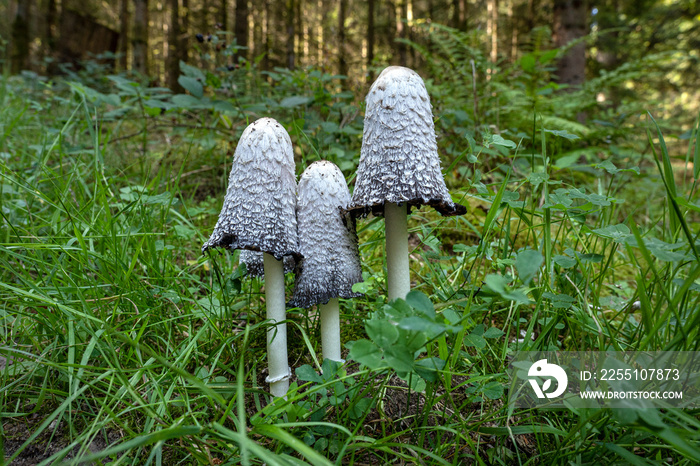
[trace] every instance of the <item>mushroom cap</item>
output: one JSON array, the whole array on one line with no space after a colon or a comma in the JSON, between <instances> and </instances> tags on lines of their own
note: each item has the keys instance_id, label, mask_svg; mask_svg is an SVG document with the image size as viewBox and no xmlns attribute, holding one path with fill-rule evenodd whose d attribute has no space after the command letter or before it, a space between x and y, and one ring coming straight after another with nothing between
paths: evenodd
<instances>
[{"instance_id":1,"label":"mushroom cap","mask_svg":"<svg viewBox=\"0 0 700 466\"><path fill-rule=\"evenodd\" d=\"M239 261L246 264L247 274L254 277L264 277L264 264L263 253L258 251L242 250L239 256ZM293 271L295 267L295 260L293 255L283 257L283 269L285 274Z\"/></svg>"},{"instance_id":2,"label":"mushroom cap","mask_svg":"<svg viewBox=\"0 0 700 466\"><path fill-rule=\"evenodd\" d=\"M438 152L430 99L422 79L414 70L398 66L391 66L383 70L371 87L366 99L366 109L361 153L355 186L349 210L356 214L366 214L370 212L381 216L385 202L414 205L431 205L443 215L460 215L466 213L466 207L453 202L443 179Z\"/></svg>"},{"instance_id":3,"label":"mushroom cap","mask_svg":"<svg viewBox=\"0 0 700 466\"><path fill-rule=\"evenodd\" d=\"M214 247L223 247L231 250L240 249L269 253L279 260L288 255L298 255L296 209L296 186L295 167L291 140L285 129L274 119L262 118L249 125L242 134L234 155L227 191L219 218L210 239L202 246L202 252Z\"/></svg>"},{"instance_id":4,"label":"mushroom cap","mask_svg":"<svg viewBox=\"0 0 700 466\"><path fill-rule=\"evenodd\" d=\"M301 176L298 187L298 224L299 246L303 259L297 263L296 281L291 306L308 308L316 304L324 304L336 297L349 298L363 295L352 291L352 285L362 281L362 277L354 218L350 215L342 213L350 201L350 194L343 174L335 164L327 161L317 161L310 165Z\"/></svg>"}]
</instances>

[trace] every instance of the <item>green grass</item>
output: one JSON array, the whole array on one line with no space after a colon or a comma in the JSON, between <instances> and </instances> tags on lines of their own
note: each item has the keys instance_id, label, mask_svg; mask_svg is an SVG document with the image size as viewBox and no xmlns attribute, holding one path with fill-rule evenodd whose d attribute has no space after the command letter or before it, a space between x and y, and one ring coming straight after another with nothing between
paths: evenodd
<instances>
[{"instance_id":1,"label":"green grass","mask_svg":"<svg viewBox=\"0 0 700 466\"><path fill-rule=\"evenodd\" d=\"M299 170L318 157L331 157L351 180L361 135L361 116L346 117L358 108L350 96L334 92L330 78L311 73L303 78L279 72L271 85L249 74L233 77L252 91L223 108L214 100L174 104L169 93L115 80L102 90L60 89L5 76L0 87L0 213L0 356L10 361L0 373L1 436L7 462L33 459L41 464L95 462L118 464L508 464L696 464L700 459L700 424L695 411L574 410L551 411L508 409L506 368L515 350L698 350L699 313L698 208L696 162L692 177L677 174L699 160L696 129L683 156L670 152L653 118L640 119L646 129L629 130L627 152L605 160L560 162L577 142L569 132L549 132L535 116L520 137L447 137L440 144L460 149L443 166L454 198L471 206L465 217L443 218L424 207L410 217L414 291L405 303L386 304L382 220L358 219L366 297L342 302L344 342L352 342L345 367L321 360L317 314L289 310L290 361L296 371L288 399L271 401L265 390L265 311L260 282L243 277L234 254L200 255L200 247L214 225L223 195L232 150L245 121L264 111L286 123L296 147ZM289 95L312 96L306 103L283 101ZM410 322L396 330L387 320Z\"/></svg>"}]
</instances>

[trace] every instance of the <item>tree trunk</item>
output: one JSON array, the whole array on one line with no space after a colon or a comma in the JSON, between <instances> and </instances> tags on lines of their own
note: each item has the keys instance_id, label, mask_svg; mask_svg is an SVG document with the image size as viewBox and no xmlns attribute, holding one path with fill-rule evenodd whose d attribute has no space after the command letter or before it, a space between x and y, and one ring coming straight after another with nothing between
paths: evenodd
<instances>
[{"instance_id":1,"label":"tree trunk","mask_svg":"<svg viewBox=\"0 0 700 466\"><path fill-rule=\"evenodd\" d=\"M58 11L56 0L48 0L47 4L46 19L46 30L47 52L52 57L55 50L56 40L56 34Z\"/></svg>"},{"instance_id":2,"label":"tree trunk","mask_svg":"<svg viewBox=\"0 0 700 466\"><path fill-rule=\"evenodd\" d=\"M271 16L269 0L264 0L262 3L262 23L261 27L255 27L256 31L260 32L259 40L254 41L256 46L260 44L259 50L260 48L263 52L264 56L262 62L264 70L269 70L271 67L271 60L270 56L271 50L271 35L270 31L272 22L271 20ZM254 18L253 20L254 24L255 24ZM256 54L258 53L256 49Z\"/></svg>"},{"instance_id":3,"label":"tree trunk","mask_svg":"<svg viewBox=\"0 0 700 466\"><path fill-rule=\"evenodd\" d=\"M295 69L295 0L287 0L286 23L287 21L287 45L286 49L287 53L287 67L290 71Z\"/></svg>"},{"instance_id":4,"label":"tree trunk","mask_svg":"<svg viewBox=\"0 0 700 466\"><path fill-rule=\"evenodd\" d=\"M168 4L170 17L167 40L168 46L168 53L166 59L166 70L168 87L174 92L181 93L183 90L178 81L180 70L179 64L181 57L181 45L178 40L181 34L180 25L180 21L179 0L168 0Z\"/></svg>"},{"instance_id":5,"label":"tree trunk","mask_svg":"<svg viewBox=\"0 0 700 466\"><path fill-rule=\"evenodd\" d=\"M406 17L406 0L396 0L396 10L395 14L396 32L396 38L405 39L407 38L406 24L403 22ZM399 65L403 66L407 66L407 53L406 44L402 42L396 42Z\"/></svg>"},{"instance_id":6,"label":"tree trunk","mask_svg":"<svg viewBox=\"0 0 700 466\"><path fill-rule=\"evenodd\" d=\"M200 4L198 14L193 13L192 18L196 29L196 33L201 34L204 39L204 43L198 43L199 49L197 54L198 58L198 65L201 70L208 71L212 71L215 66L212 59L215 58L209 53L211 50L211 43L206 41L210 40L210 36L214 31L212 30L209 16L210 8L210 0L201 0L193 2L194 5Z\"/></svg>"},{"instance_id":7,"label":"tree trunk","mask_svg":"<svg viewBox=\"0 0 700 466\"><path fill-rule=\"evenodd\" d=\"M452 12L451 25L455 28L461 30L466 30L466 0L452 0Z\"/></svg>"},{"instance_id":8,"label":"tree trunk","mask_svg":"<svg viewBox=\"0 0 700 466\"><path fill-rule=\"evenodd\" d=\"M317 39L317 66L322 67L324 63L325 50L325 37L324 20L326 17L326 7L327 3L322 0L317 0L317 15L318 13L317 22L317 29L316 33Z\"/></svg>"},{"instance_id":9,"label":"tree trunk","mask_svg":"<svg viewBox=\"0 0 700 466\"><path fill-rule=\"evenodd\" d=\"M132 47L132 69L144 75L148 75L148 0L134 0L134 21Z\"/></svg>"},{"instance_id":10,"label":"tree trunk","mask_svg":"<svg viewBox=\"0 0 700 466\"><path fill-rule=\"evenodd\" d=\"M557 47L562 47L586 35L586 26L587 14L585 0L554 0L554 39ZM581 85L585 79L586 50L584 42L579 42L568 50L557 65L557 73L559 83L568 85L574 88Z\"/></svg>"},{"instance_id":11,"label":"tree trunk","mask_svg":"<svg viewBox=\"0 0 700 466\"><path fill-rule=\"evenodd\" d=\"M537 13L536 13L539 8L539 0L528 0L528 5L527 26L527 30L530 31L536 27L537 23Z\"/></svg>"},{"instance_id":12,"label":"tree trunk","mask_svg":"<svg viewBox=\"0 0 700 466\"><path fill-rule=\"evenodd\" d=\"M120 56L118 61L120 70L125 72L128 68L128 54L129 32L129 0L120 0L120 35L118 51Z\"/></svg>"},{"instance_id":13,"label":"tree trunk","mask_svg":"<svg viewBox=\"0 0 700 466\"><path fill-rule=\"evenodd\" d=\"M508 29L506 29L510 31L510 50L509 57L511 62L515 62L517 60L518 50L518 37L519 33L518 26L518 22L515 17L514 12L514 0L507 0Z\"/></svg>"},{"instance_id":14,"label":"tree trunk","mask_svg":"<svg viewBox=\"0 0 700 466\"><path fill-rule=\"evenodd\" d=\"M236 44L241 47L248 47L248 37L249 33L248 24L249 9L248 4L248 0L237 0L236 3L235 17L234 34L236 40ZM247 49L240 49L236 55L245 59L248 58L248 53Z\"/></svg>"},{"instance_id":15,"label":"tree trunk","mask_svg":"<svg viewBox=\"0 0 700 466\"><path fill-rule=\"evenodd\" d=\"M490 38L490 60L494 65L498 59L498 0L488 0L487 5L487 11L488 15L487 24L487 34Z\"/></svg>"},{"instance_id":16,"label":"tree trunk","mask_svg":"<svg viewBox=\"0 0 700 466\"><path fill-rule=\"evenodd\" d=\"M346 54L346 30L345 25L347 5L347 0L339 0L338 21L338 52L339 74L347 77L348 69Z\"/></svg>"},{"instance_id":17,"label":"tree trunk","mask_svg":"<svg viewBox=\"0 0 700 466\"><path fill-rule=\"evenodd\" d=\"M30 34L29 26L30 22L31 0L18 0L15 18L12 24L11 38L12 42L11 53L11 71L14 75L21 71L29 68Z\"/></svg>"},{"instance_id":18,"label":"tree trunk","mask_svg":"<svg viewBox=\"0 0 700 466\"><path fill-rule=\"evenodd\" d=\"M206 38L212 32L210 28L209 13L209 0L201 0L201 8L198 16L199 24L199 33L203 34Z\"/></svg>"},{"instance_id":19,"label":"tree trunk","mask_svg":"<svg viewBox=\"0 0 700 466\"><path fill-rule=\"evenodd\" d=\"M304 9L303 0L297 0L296 3L295 17L296 21L296 56L299 63L303 65L305 56L304 49L305 42L304 41L304 30L303 13Z\"/></svg>"},{"instance_id":20,"label":"tree trunk","mask_svg":"<svg viewBox=\"0 0 700 466\"><path fill-rule=\"evenodd\" d=\"M407 39L412 42L415 41L414 32L414 7L413 0L406 0L406 17L405 32L404 34ZM407 52L407 62L411 68L417 67L416 61L415 48L405 45Z\"/></svg>"},{"instance_id":21,"label":"tree trunk","mask_svg":"<svg viewBox=\"0 0 700 466\"><path fill-rule=\"evenodd\" d=\"M229 31L228 5L228 0L221 0L220 13L220 26L223 31Z\"/></svg>"},{"instance_id":22,"label":"tree trunk","mask_svg":"<svg viewBox=\"0 0 700 466\"><path fill-rule=\"evenodd\" d=\"M181 0L182 4L180 20L180 39L178 44L179 50L178 56L185 62L188 60L188 53L190 46L188 42L192 35L190 31L190 21L189 23L190 7L189 0Z\"/></svg>"},{"instance_id":23,"label":"tree trunk","mask_svg":"<svg viewBox=\"0 0 700 466\"><path fill-rule=\"evenodd\" d=\"M367 81L371 83L375 80L371 69L374 59L375 37L375 27L374 23L375 11L375 0L368 0L367 4L368 8L367 37L367 70L368 68Z\"/></svg>"}]
</instances>

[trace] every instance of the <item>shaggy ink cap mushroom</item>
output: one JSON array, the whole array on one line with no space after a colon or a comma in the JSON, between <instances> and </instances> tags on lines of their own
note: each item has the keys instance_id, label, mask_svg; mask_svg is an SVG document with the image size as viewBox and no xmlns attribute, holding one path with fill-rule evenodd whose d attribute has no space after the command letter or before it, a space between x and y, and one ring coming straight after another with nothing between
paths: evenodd
<instances>
[{"instance_id":1,"label":"shaggy ink cap mushroom","mask_svg":"<svg viewBox=\"0 0 700 466\"><path fill-rule=\"evenodd\" d=\"M296 186L295 167L291 140L285 129L273 118L262 118L249 125L242 134L235 152L226 195L217 223L211 236L202 248L202 253L213 247L223 247L231 250L240 249L269 253L278 260L290 255L298 257L296 210Z\"/></svg>"},{"instance_id":2,"label":"shaggy ink cap mushroom","mask_svg":"<svg viewBox=\"0 0 700 466\"><path fill-rule=\"evenodd\" d=\"M467 212L465 207L452 201L443 178L438 153L430 99L422 79L416 72L408 68L397 66L391 66L383 70L371 87L366 99L366 107L361 155L352 199L348 210L361 215L371 213L382 216L384 203L416 205L430 205L444 216L462 215Z\"/></svg>"},{"instance_id":3,"label":"shaggy ink cap mushroom","mask_svg":"<svg viewBox=\"0 0 700 466\"><path fill-rule=\"evenodd\" d=\"M328 161L317 161L308 166L300 178L298 186L298 211L297 215L299 243L299 251L304 258L298 264L294 294L290 304L295 307L308 308L318 304L326 304L330 300L337 297L348 298L357 297L363 295L352 291L352 285L362 281L362 277L354 218L350 215L342 213L350 201L350 194L343 174L336 165Z\"/></svg>"},{"instance_id":4,"label":"shaggy ink cap mushroom","mask_svg":"<svg viewBox=\"0 0 700 466\"><path fill-rule=\"evenodd\" d=\"M213 233L202 249L203 253L213 247L223 247L232 250L239 249L258 252L263 256L263 264L267 318L272 325L267 330L268 381L271 394L276 397L286 397L291 371L288 362L283 259L288 256L298 256L296 210L296 182L292 143L285 129L273 119L263 118L252 123L244 130L235 152L228 187L223 206Z\"/></svg>"}]
</instances>

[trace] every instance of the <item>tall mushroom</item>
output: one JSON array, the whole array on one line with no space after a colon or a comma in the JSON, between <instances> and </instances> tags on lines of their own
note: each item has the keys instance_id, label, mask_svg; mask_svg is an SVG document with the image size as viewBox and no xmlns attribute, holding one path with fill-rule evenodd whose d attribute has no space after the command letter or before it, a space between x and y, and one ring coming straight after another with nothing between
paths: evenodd
<instances>
[{"instance_id":1,"label":"tall mushroom","mask_svg":"<svg viewBox=\"0 0 700 466\"><path fill-rule=\"evenodd\" d=\"M327 161L317 161L308 166L300 178L298 186L298 207L297 216L300 253L304 256L298 266L294 294L290 304L297 307L309 308L318 303L320 312L322 349L324 358L342 362L341 355L339 308L338 297L350 298L362 295L352 291L352 286L362 280L354 217L341 213L341 209L346 209L351 198L344 176L337 166Z\"/></svg>"},{"instance_id":2,"label":"tall mushroom","mask_svg":"<svg viewBox=\"0 0 700 466\"><path fill-rule=\"evenodd\" d=\"M264 266L263 253L259 251L246 250L242 250L239 255L239 262L246 264L247 274L254 277L264 277ZM293 271L295 266L295 261L293 256L285 256L283 259L283 268L285 274Z\"/></svg>"},{"instance_id":3,"label":"tall mushroom","mask_svg":"<svg viewBox=\"0 0 700 466\"><path fill-rule=\"evenodd\" d=\"M422 78L415 72L405 67L391 66L383 70L371 87L366 99L366 110L361 155L352 199L348 210L357 214L385 215L388 299L405 298L410 289L407 222L408 206L430 205L444 216L462 215L467 212L465 207L452 201L442 176L430 100Z\"/></svg>"},{"instance_id":4,"label":"tall mushroom","mask_svg":"<svg viewBox=\"0 0 700 466\"><path fill-rule=\"evenodd\" d=\"M286 130L274 119L262 118L249 125L242 134L235 152L227 191L219 218L210 239L202 246L202 253L213 247L223 247L230 250L240 249L261 252L263 256L267 317L273 324L267 332L267 341L269 374L266 380L273 396L282 397L287 394L291 372L288 364L284 276L282 259L287 256L298 256L296 209L296 182L292 143Z\"/></svg>"}]
</instances>

